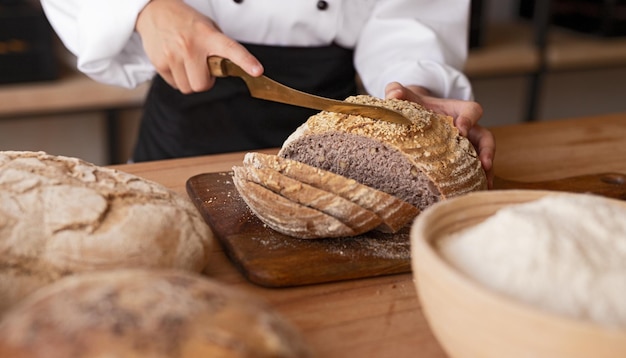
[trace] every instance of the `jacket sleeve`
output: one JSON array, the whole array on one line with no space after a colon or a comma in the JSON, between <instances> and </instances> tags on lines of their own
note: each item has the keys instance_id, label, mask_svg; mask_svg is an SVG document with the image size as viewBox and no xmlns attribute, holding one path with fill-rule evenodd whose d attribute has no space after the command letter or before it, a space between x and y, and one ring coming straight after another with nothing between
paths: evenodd
<instances>
[{"instance_id":1,"label":"jacket sleeve","mask_svg":"<svg viewBox=\"0 0 626 358\"><path fill-rule=\"evenodd\" d=\"M134 30L135 23L137 16L149 0L118 0L96 1L72 0L41 0L44 11L51 25L67 49L76 56L78 69L95 80L104 83L132 88L143 82L151 79L155 72L154 68L145 54L139 36Z\"/></svg>"},{"instance_id":2,"label":"jacket sleeve","mask_svg":"<svg viewBox=\"0 0 626 358\"><path fill-rule=\"evenodd\" d=\"M471 84L462 72L468 50L469 0L378 0L357 41L355 48L355 65L368 92L376 96L383 97L386 84L396 81L404 85L418 85L429 89L435 96L468 100L473 98Z\"/></svg>"}]
</instances>

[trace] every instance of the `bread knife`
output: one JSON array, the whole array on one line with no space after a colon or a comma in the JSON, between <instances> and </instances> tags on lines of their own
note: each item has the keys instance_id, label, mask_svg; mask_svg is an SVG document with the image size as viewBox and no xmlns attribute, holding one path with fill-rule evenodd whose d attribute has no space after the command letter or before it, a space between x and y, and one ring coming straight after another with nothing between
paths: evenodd
<instances>
[{"instance_id":1,"label":"bread knife","mask_svg":"<svg viewBox=\"0 0 626 358\"><path fill-rule=\"evenodd\" d=\"M207 58L207 63L211 74L216 77L228 77L230 76L239 77L244 80L249 90L252 97L262 99L308 108L333 112L337 112L346 114L357 115L403 125L411 125L411 121L398 111L378 106L352 103L327 98L306 93L289 87L275 81L265 76L254 77L248 74L237 65L228 59L217 56L211 56Z\"/></svg>"}]
</instances>

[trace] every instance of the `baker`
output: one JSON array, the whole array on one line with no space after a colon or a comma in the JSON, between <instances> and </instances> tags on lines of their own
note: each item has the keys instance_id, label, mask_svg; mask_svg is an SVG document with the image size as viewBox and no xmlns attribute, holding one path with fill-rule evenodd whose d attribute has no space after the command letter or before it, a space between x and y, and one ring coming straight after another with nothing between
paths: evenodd
<instances>
[{"instance_id":1,"label":"baker","mask_svg":"<svg viewBox=\"0 0 626 358\"><path fill-rule=\"evenodd\" d=\"M241 80L236 78L213 78L207 69L206 58L212 54L229 58L254 77L264 74L286 85L314 94L339 99L356 94L356 72L366 91L374 96L410 100L453 117L462 135L467 136L477 149L484 169L491 172L495 148L493 135L478 124L483 109L474 101L470 83L461 70L467 55L469 0L302 0L296 1L264 0L120 0L101 2L70 0L41 0L47 17L67 48L77 56L78 68L95 80L114 85L132 87L152 79L132 160L142 161L273 147L279 147L290 133L316 111L252 98Z\"/></svg>"}]
</instances>

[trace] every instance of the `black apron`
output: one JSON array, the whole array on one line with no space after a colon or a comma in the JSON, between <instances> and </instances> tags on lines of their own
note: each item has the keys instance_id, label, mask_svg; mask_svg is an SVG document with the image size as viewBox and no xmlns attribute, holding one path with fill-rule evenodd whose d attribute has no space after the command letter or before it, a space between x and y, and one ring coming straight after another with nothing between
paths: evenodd
<instances>
[{"instance_id":1,"label":"black apron","mask_svg":"<svg viewBox=\"0 0 626 358\"><path fill-rule=\"evenodd\" d=\"M186 95L168 85L158 74L153 81L145 103L138 137L132 160L136 162L267 148L280 147L288 136L309 117L319 111L252 98L243 80L236 78L217 78L214 87L208 91ZM285 85L310 93L330 98L341 99L356 94L355 71L353 64L353 51L336 46L320 47L277 47L254 45L244 45L264 65L265 75Z\"/></svg>"}]
</instances>

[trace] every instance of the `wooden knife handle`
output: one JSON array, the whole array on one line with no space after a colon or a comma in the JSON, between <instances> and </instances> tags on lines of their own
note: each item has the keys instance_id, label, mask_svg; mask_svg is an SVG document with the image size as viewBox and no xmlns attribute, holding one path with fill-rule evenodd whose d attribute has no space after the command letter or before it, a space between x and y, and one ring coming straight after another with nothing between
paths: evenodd
<instances>
[{"instance_id":1,"label":"wooden knife handle","mask_svg":"<svg viewBox=\"0 0 626 358\"><path fill-rule=\"evenodd\" d=\"M226 59L218 56L211 56L207 58L207 64L210 72L212 76L219 77L226 77L229 75L228 72Z\"/></svg>"},{"instance_id":2,"label":"wooden knife handle","mask_svg":"<svg viewBox=\"0 0 626 358\"><path fill-rule=\"evenodd\" d=\"M564 178L560 179L544 181L528 182L509 180L497 177L494 178L493 189L522 189L545 190L562 191L580 193L590 193L623 200L626 200L626 174L616 173L598 173Z\"/></svg>"}]
</instances>

